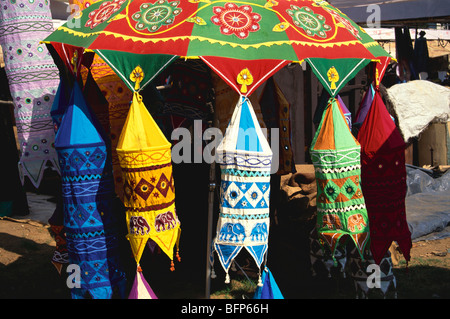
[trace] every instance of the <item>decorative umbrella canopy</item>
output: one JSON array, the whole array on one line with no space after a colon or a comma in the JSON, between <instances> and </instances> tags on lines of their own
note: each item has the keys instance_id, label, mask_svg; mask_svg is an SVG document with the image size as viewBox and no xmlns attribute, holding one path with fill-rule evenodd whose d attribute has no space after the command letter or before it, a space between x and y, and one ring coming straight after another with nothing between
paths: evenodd
<instances>
[{"instance_id":1,"label":"decorative umbrella canopy","mask_svg":"<svg viewBox=\"0 0 450 319\"><path fill-rule=\"evenodd\" d=\"M370 63L370 60L366 59L349 58L337 59L307 58L306 60L311 67L313 72L317 77L329 94L333 97L346 85L348 81L354 77L360 70Z\"/></svg>"},{"instance_id":2,"label":"decorative umbrella canopy","mask_svg":"<svg viewBox=\"0 0 450 319\"><path fill-rule=\"evenodd\" d=\"M337 58L348 57L351 49L353 57L374 58L366 47L377 47L375 42L362 44L360 32L347 27L351 23L348 18L325 1L269 1L263 0L243 1L177 1L159 0L154 2L123 0L107 0L94 3L76 15L71 28L67 23L62 26L50 37L45 41L66 43L90 49L118 50L146 54L168 54L191 57L208 56L217 56L218 50L223 57L238 59L246 56L248 60L266 58L279 60L300 61L307 57ZM339 46L345 46L347 50L332 50Z\"/></svg>"},{"instance_id":3,"label":"decorative umbrella canopy","mask_svg":"<svg viewBox=\"0 0 450 319\"><path fill-rule=\"evenodd\" d=\"M138 52L142 55L150 56L159 54L192 58L201 58L240 93L248 96L266 78L289 62L300 62L307 58L339 59L346 58L373 59L380 56L390 56L375 41L345 15L325 1L313 1L309 0L292 2L267 0L235 1L177 1L161 0L150 2L139 0L103 0L92 4L86 9L76 14L74 20L60 27L43 41L65 43L96 51L117 72L128 75L138 64L127 67L122 62L118 63L111 60L117 59L124 61L128 59L111 57L130 52ZM150 72L143 68L150 77Z\"/></svg>"},{"instance_id":4,"label":"decorative umbrella canopy","mask_svg":"<svg viewBox=\"0 0 450 319\"><path fill-rule=\"evenodd\" d=\"M217 149L218 160L221 165L220 204L220 212L217 227L217 233L214 242L214 248L217 252L221 263L226 273L226 282L229 282L228 270L233 260L244 246L254 259L259 268L263 262L268 248L268 238L270 222L269 213L270 173L272 158L272 151L258 123L256 116L249 100L242 96L237 104L224 137Z\"/></svg>"},{"instance_id":5,"label":"decorative umbrella canopy","mask_svg":"<svg viewBox=\"0 0 450 319\"><path fill-rule=\"evenodd\" d=\"M92 298L112 298L113 287L119 287L122 294L125 287L125 277L119 262L117 216L113 216L113 198L114 188L109 150L100 126L94 115L85 102L79 84L75 82L68 107L63 117L55 139L55 145L58 155L62 178L62 190L64 217L64 226L70 263L80 266L80 280L79 287L72 288L72 298L84 298L88 292Z\"/></svg>"}]
</instances>

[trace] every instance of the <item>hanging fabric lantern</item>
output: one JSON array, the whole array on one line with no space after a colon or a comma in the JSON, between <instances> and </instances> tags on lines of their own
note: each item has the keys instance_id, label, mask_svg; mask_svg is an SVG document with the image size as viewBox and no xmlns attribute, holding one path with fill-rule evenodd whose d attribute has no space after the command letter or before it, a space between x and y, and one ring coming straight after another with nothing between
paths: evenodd
<instances>
[{"instance_id":1,"label":"hanging fabric lantern","mask_svg":"<svg viewBox=\"0 0 450 319\"><path fill-rule=\"evenodd\" d=\"M166 138L146 108L139 93L134 92L132 103L117 145L117 152L122 170L124 183L124 196L123 200L126 210L126 220L128 227L127 239L129 240L137 266L136 279L132 291L139 291L138 285L147 287L140 265L140 260L147 243L151 238L171 260L171 270L174 270L173 256L175 244L177 245L176 257L180 260L178 249L179 239L181 230L175 207L175 194L171 158L171 145ZM131 80L136 83L135 90L137 91L144 74L140 67L136 67L130 76ZM147 289L145 295L132 293L129 298L153 297L151 289Z\"/></svg>"},{"instance_id":2,"label":"hanging fabric lantern","mask_svg":"<svg viewBox=\"0 0 450 319\"><path fill-rule=\"evenodd\" d=\"M173 247L179 238L180 224L175 211L175 196L171 160L171 146L145 107L140 96L135 92L128 116L118 143L117 149L124 177L124 204L127 210L127 223L129 227L129 239L138 263L146 243L149 238L156 242L161 249L173 260Z\"/></svg>"},{"instance_id":3,"label":"hanging fabric lantern","mask_svg":"<svg viewBox=\"0 0 450 319\"><path fill-rule=\"evenodd\" d=\"M376 89L373 102L361 127L357 137L361 145L361 155L363 187L370 223L371 243L370 248L376 263L380 263L393 241L397 242L406 260L410 261L410 251L412 246L411 235L407 222L405 200L407 189L405 159L405 143L401 134L393 121L384 104L378 89Z\"/></svg>"},{"instance_id":4,"label":"hanging fabric lantern","mask_svg":"<svg viewBox=\"0 0 450 319\"><path fill-rule=\"evenodd\" d=\"M255 114L248 98L241 96L237 104L224 137L217 149L218 159L221 169L220 198L220 211L214 243L214 248L217 252L222 266L226 273L226 283L230 281L228 271L232 262L244 246L253 258L259 268L263 262L267 251L270 221L269 214L270 177L272 157L272 151L259 125Z\"/></svg>"},{"instance_id":5,"label":"hanging fabric lantern","mask_svg":"<svg viewBox=\"0 0 450 319\"><path fill-rule=\"evenodd\" d=\"M331 250L332 257L336 263L335 257L336 247L343 236L351 238L362 256L369 239L369 226L366 207L360 184L360 146L351 133L336 99L331 98L325 111L311 146L311 157L315 170L318 191L317 196L317 220L316 225L319 237Z\"/></svg>"},{"instance_id":6,"label":"hanging fabric lantern","mask_svg":"<svg viewBox=\"0 0 450 319\"><path fill-rule=\"evenodd\" d=\"M22 185L27 177L34 187L38 188L42 179L46 165L50 162L55 170L59 171L57 156L54 146L55 134L52 123L50 111L59 83L58 69L44 44L39 43L53 31L52 20L49 1L39 0L32 1L22 0L12 1L2 2L0 13L0 42L4 56L5 70L14 104L14 113L17 130L17 136L20 149L19 170Z\"/></svg>"},{"instance_id":7,"label":"hanging fabric lantern","mask_svg":"<svg viewBox=\"0 0 450 319\"><path fill-rule=\"evenodd\" d=\"M112 207L114 190L110 157L110 152L105 141L105 135L91 110L85 103L82 92L77 82L75 82L69 105L63 117L55 139L55 146L57 150L61 169L64 219L64 226L70 263L78 265L80 272L80 279L79 286L75 285L71 292L74 299L85 298L89 295L95 299L108 299L112 297L114 288L118 288L121 295L125 294L125 276L119 261L118 222L117 216L114 216Z\"/></svg>"}]
</instances>

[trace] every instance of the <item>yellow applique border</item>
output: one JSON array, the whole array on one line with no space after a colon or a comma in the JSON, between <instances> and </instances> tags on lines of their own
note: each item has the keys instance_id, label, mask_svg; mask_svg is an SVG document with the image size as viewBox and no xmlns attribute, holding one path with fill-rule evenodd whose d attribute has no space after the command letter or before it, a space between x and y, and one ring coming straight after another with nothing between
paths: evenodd
<instances>
[{"instance_id":1,"label":"yellow applique border","mask_svg":"<svg viewBox=\"0 0 450 319\"><path fill-rule=\"evenodd\" d=\"M172 41L183 40L181 41L190 40L207 41L213 44L229 45L234 48L239 47L245 49L253 48L257 49L264 46L269 47L275 45L298 45L320 47L324 47L347 46L361 44L361 42L357 40L329 43L315 43L304 41L289 40L283 41L272 41L253 44L241 44L198 36L184 36L180 37L158 38L157 39L153 38L144 39L140 37L128 36L118 34L113 32L105 31L95 32L87 34L82 32L75 31L71 29L62 26L57 29L75 36L85 38L98 35L113 36L116 38L124 40L130 40L134 42L153 43ZM366 48L369 45L377 45L375 43L365 44Z\"/></svg>"}]
</instances>

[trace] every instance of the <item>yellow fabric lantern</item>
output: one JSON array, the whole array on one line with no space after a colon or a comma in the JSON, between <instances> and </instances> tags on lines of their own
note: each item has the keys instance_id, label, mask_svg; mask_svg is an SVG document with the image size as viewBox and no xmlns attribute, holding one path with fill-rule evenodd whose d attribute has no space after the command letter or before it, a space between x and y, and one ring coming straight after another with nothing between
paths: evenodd
<instances>
[{"instance_id":1,"label":"yellow fabric lantern","mask_svg":"<svg viewBox=\"0 0 450 319\"><path fill-rule=\"evenodd\" d=\"M142 102L142 98L138 93L134 92L132 103L117 145L117 152L122 170L124 184L123 201L126 208L126 219L128 227L128 238L139 270L139 263L148 239L152 239L171 260L171 270L174 270L173 259L175 243L177 246L177 256L179 260L178 245L180 233L180 224L175 209L175 194L171 160L171 145L166 138Z\"/></svg>"}]
</instances>

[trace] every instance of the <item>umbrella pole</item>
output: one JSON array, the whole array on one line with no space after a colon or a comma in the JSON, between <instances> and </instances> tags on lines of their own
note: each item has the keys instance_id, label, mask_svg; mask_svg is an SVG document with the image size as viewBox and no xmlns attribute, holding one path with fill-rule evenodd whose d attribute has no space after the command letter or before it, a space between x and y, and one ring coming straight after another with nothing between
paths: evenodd
<instances>
[{"instance_id":1,"label":"umbrella pole","mask_svg":"<svg viewBox=\"0 0 450 319\"><path fill-rule=\"evenodd\" d=\"M206 273L205 298L208 299L210 298L211 271L210 260L212 240L213 215L214 199L214 194L216 185L215 182L215 161L210 166L210 170L209 181L210 179L209 187L208 210L208 221L207 240L206 263Z\"/></svg>"},{"instance_id":2,"label":"umbrella pole","mask_svg":"<svg viewBox=\"0 0 450 319\"><path fill-rule=\"evenodd\" d=\"M206 265L206 269L205 288L205 298L208 299L210 298L211 274L211 267L210 263L211 251L212 240L213 220L214 198L216 185L216 162L214 161L210 164L209 181L209 195L208 200L207 237ZM208 127L209 128L213 126L213 122L215 127L219 127L216 119L214 118L215 108L214 102L215 98L215 91L213 88L210 93L210 102L207 103L210 113L210 118L207 123Z\"/></svg>"}]
</instances>

